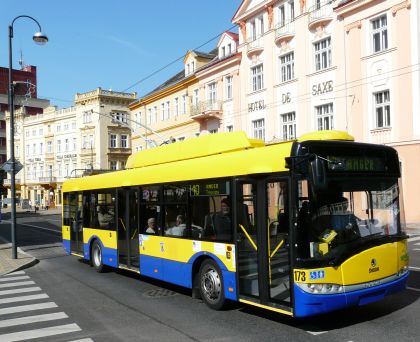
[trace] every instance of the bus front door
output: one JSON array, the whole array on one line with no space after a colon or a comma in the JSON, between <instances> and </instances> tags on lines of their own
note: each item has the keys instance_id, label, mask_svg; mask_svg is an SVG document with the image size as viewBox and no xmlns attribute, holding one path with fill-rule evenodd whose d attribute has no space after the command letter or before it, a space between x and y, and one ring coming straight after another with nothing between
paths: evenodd
<instances>
[{"instance_id":1,"label":"bus front door","mask_svg":"<svg viewBox=\"0 0 420 342\"><path fill-rule=\"evenodd\" d=\"M118 220L117 224L118 230L118 248L119 262L120 266L124 266L132 269L139 270L139 200L138 202L139 195L138 188L131 188L129 189L122 189L118 191Z\"/></svg>"},{"instance_id":2,"label":"bus front door","mask_svg":"<svg viewBox=\"0 0 420 342\"><path fill-rule=\"evenodd\" d=\"M236 182L236 206L235 210L238 286L240 301L249 302L265 305L289 312L291 311L290 290L290 268L288 236L289 229L288 210L288 199L289 193L287 180L277 180L258 179L254 180L241 180Z\"/></svg>"}]
</instances>

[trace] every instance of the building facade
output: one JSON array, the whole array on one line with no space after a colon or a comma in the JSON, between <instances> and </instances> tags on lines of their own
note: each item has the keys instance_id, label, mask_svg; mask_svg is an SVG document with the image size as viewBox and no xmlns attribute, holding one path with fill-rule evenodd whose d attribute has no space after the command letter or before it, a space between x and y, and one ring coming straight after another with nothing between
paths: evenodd
<instances>
[{"instance_id":1,"label":"building facade","mask_svg":"<svg viewBox=\"0 0 420 342\"><path fill-rule=\"evenodd\" d=\"M37 202L41 205L48 203L52 206L61 205L61 188L64 180L71 177L98 172L100 170L121 169L125 167L126 160L131 153L131 128L129 124L130 116L127 106L136 99L136 93L126 93L109 91L99 88L86 93L76 94L74 106L63 109L48 107L41 114L33 115L27 115L23 106L15 112L16 133L15 138L15 157L25 166L16 176L16 197ZM5 185L10 187L10 179L5 179ZM9 121L9 115L7 111L5 120Z\"/></svg>"},{"instance_id":2,"label":"building facade","mask_svg":"<svg viewBox=\"0 0 420 342\"><path fill-rule=\"evenodd\" d=\"M187 54L184 61L185 73L177 75L182 78L194 72L194 82L183 88L190 110L184 117L176 119L178 94L166 94L159 88L130 107L151 130L164 134L165 138L190 137L198 133L237 130L244 130L249 136L270 142L288 140L313 130L341 130L349 132L358 141L390 145L397 149L401 159L402 187L407 223L420 222L420 212L416 203L416 196L420 189L416 177L420 170L420 107L419 98L420 82L418 65L420 60L419 27L419 6L417 2L396 0L338 0L243 0L231 21L239 26L238 35L227 33L222 35L215 51L216 56L198 67L193 53ZM166 117L172 118L171 124L162 124ZM147 147L142 142L136 149ZM230 42L231 54L226 53Z\"/></svg>"}]
</instances>

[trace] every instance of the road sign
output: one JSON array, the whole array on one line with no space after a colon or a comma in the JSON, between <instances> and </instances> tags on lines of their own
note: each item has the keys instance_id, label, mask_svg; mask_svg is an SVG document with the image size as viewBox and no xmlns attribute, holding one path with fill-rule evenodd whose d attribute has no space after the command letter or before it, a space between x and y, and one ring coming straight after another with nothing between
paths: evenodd
<instances>
[{"instance_id":1,"label":"road sign","mask_svg":"<svg viewBox=\"0 0 420 342\"><path fill-rule=\"evenodd\" d=\"M13 163L11 159L10 159L4 163L0 168L8 173L12 173ZM17 160L16 159L14 165L15 163L14 169L15 167L14 173L17 174L23 167L23 165Z\"/></svg>"}]
</instances>

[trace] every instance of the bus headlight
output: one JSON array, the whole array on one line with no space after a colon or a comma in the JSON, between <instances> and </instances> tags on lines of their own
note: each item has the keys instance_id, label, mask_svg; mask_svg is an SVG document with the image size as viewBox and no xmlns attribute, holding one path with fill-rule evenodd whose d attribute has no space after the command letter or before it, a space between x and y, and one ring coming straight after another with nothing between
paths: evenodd
<instances>
[{"instance_id":1,"label":"bus headlight","mask_svg":"<svg viewBox=\"0 0 420 342\"><path fill-rule=\"evenodd\" d=\"M344 291L343 286L338 284L324 283L311 284L303 283L296 283L296 285L304 291L313 294L332 294L343 293Z\"/></svg>"}]
</instances>

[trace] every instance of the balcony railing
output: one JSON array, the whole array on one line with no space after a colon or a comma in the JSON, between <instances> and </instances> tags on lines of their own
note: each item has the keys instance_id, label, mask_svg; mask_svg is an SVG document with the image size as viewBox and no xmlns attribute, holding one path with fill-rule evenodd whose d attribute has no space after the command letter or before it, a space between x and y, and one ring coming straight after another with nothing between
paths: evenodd
<instances>
[{"instance_id":1,"label":"balcony railing","mask_svg":"<svg viewBox=\"0 0 420 342\"><path fill-rule=\"evenodd\" d=\"M372 143L379 144L383 144L391 142L391 134L392 130L388 127L383 127L385 128L378 128L370 131L370 142Z\"/></svg>"},{"instance_id":2,"label":"balcony railing","mask_svg":"<svg viewBox=\"0 0 420 342\"><path fill-rule=\"evenodd\" d=\"M200 102L196 105L191 106L190 115L190 116L205 115L209 115L222 112L222 101L215 101L210 100L206 101L202 101Z\"/></svg>"},{"instance_id":3,"label":"balcony railing","mask_svg":"<svg viewBox=\"0 0 420 342\"><path fill-rule=\"evenodd\" d=\"M3 182L4 186L11 186L11 179L4 179ZM21 182L20 178L15 178L15 184L21 184Z\"/></svg>"},{"instance_id":4,"label":"balcony railing","mask_svg":"<svg viewBox=\"0 0 420 342\"><path fill-rule=\"evenodd\" d=\"M294 19L285 23L281 23L277 24L275 33L275 37L276 43L277 43L284 39L288 39L294 36L295 34L295 23Z\"/></svg>"},{"instance_id":5,"label":"balcony railing","mask_svg":"<svg viewBox=\"0 0 420 342\"><path fill-rule=\"evenodd\" d=\"M51 177L39 177L39 180L38 178L39 183L44 183L42 184L51 183L55 183L57 182L57 178L53 176L49 176Z\"/></svg>"},{"instance_id":6,"label":"balcony railing","mask_svg":"<svg viewBox=\"0 0 420 342\"><path fill-rule=\"evenodd\" d=\"M311 28L316 24L320 22L322 22L326 20L332 20L333 10L332 0L324 0L308 9L309 15L309 28Z\"/></svg>"},{"instance_id":7,"label":"balcony railing","mask_svg":"<svg viewBox=\"0 0 420 342\"><path fill-rule=\"evenodd\" d=\"M263 46L263 41L262 37L257 37L259 38L248 38L247 53L248 55L262 51L264 47Z\"/></svg>"}]
</instances>

